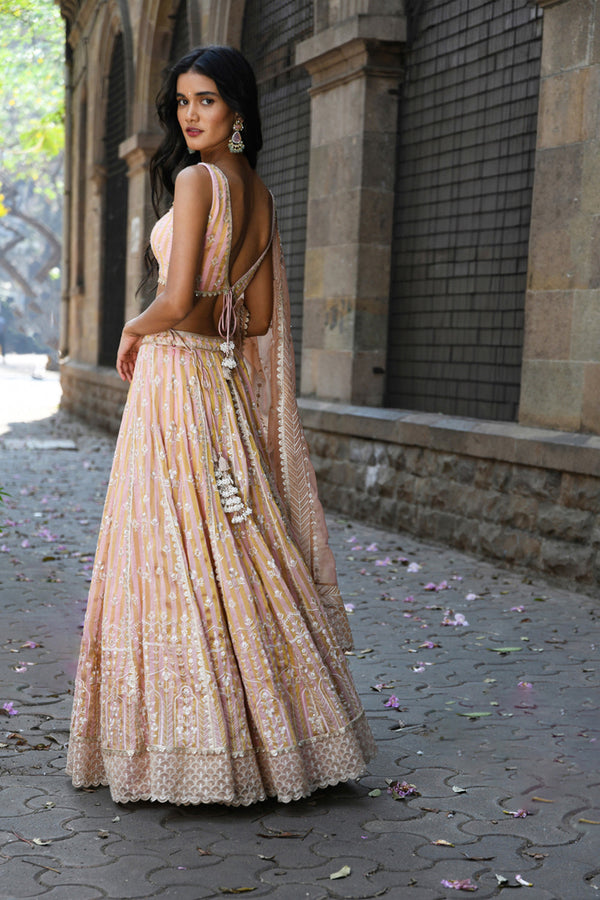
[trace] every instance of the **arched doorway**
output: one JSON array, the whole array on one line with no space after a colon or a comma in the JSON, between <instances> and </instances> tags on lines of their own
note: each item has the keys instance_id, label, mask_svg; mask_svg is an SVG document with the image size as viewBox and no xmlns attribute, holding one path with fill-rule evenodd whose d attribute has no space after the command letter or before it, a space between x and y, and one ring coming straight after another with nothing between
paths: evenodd
<instances>
[{"instance_id":1,"label":"arched doorway","mask_svg":"<svg viewBox=\"0 0 600 900\"><path fill-rule=\"evenodd\" d=\"M121 33L115 38L109 72L104 137L104 158L105 176L102 245L103 250L99 357L98 362L102 365L114 365L122 327L124 323L127 244L127 201L128 189L127 164L119 155L119 145L127 137L127 104L125 86L125 58L123 37Z\"/></svg>"}]
</instances>

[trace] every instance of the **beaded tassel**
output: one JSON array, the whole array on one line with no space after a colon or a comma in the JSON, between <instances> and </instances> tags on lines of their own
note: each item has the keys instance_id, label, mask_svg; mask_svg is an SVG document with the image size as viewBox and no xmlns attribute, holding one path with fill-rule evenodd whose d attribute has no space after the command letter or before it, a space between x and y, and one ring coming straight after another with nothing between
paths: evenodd
<instances>
[{"instance_id":1,"label":"beaded tassel","mask_svg":"<svg viewBox=\"0 0 600 900\"><path fill-rule=\"evenodd\" d=\"M251 509L247 506L245 506L237 488L229 472L229 465L222 455L220 456L217 464L216 481L217 486L222 503L224 511L229 514L233 513L231 521L234 523L238 523L242 522L251 515Z\"/></svg>"}]
</instances>

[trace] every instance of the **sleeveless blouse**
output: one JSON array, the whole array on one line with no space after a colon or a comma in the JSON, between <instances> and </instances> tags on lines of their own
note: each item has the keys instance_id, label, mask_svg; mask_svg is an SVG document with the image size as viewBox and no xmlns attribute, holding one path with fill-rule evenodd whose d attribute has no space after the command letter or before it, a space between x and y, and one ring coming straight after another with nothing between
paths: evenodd
<instances>
[{"instance_id":1,"label":"sleeveless blouse","mask_svg":"<svg viewBox=\"0 0 600 900\"><path fill-rule=\"evenodd\" d=\"M275 226L275 207L272 195L272 222L270 238L264 250L248 271L231 286L229 282L229 273L232 232L232 218L231 201L228 181L223 171L213 164L201 163L210 173L212 185L212 201L206 228L200 272L196 280L196 288L193 294L197 297L216 297L231 291L234 304L240 299L266 255L272 243ZM150 238L151 247L159 267L159 284L166 285L173 237L173 205L168 212L157 221L152 230Z\"/></svg>"}]
</instances>

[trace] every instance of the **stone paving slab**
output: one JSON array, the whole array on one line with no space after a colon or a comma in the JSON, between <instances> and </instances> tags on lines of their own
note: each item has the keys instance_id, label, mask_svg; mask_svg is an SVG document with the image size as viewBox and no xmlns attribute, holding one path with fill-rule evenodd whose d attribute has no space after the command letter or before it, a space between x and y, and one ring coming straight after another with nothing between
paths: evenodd
<instances>
[{"instance_id":1,"label":"stone paving slab","mask_svg":"<svg viewBox=\"0 0 600 900\"><path fill-rule=\"evenodd\" d=\"M228 896L222 891L249 888L248 896L285 900L388 897L392 900L448 900L463 893L442 886L442 879L472 878L479 898L505 895L495 876L500 873L529 900L584 900L600 891L600 783L598 760L600 722L598 601L433 545L330 515L331 538L357 644L349 661L380 749L361 783L338 786L291 805L268 802L244 809L113 803L106 788L76 792L64 775L72 687L94 549L114 441L60 413L44 422L12 426L0 440L0 483L11 492L0 511L0 706L12 703L17 715L0 714L0 900L42 897L52 900L121 900L131 897L195 900ZM418 796L394 801L387 788L395 780L414 783ZM78 449L67 452L30 442L72 440ZM344 864L352 870L346 878L330 879ZM517 872L534 886L517 888ZM525 818L506 814L526 810Z\"/></svg>"}]
</instances>

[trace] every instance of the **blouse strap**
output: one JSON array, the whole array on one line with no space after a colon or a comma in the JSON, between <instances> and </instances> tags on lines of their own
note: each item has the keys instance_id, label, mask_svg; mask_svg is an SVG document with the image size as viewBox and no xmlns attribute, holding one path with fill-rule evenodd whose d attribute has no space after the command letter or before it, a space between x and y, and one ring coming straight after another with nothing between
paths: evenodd
<instances>
[{"instance_id":1,"label":"blouse strap","mask_svg":"<svg viewBox=\"0 0 600 900\"><path fill-rule=\"evenodd\" d=\"M276 224L276 213L274 197L270 191L269 192L271 199L272 210L271 225L271 230L269 239L263 251L257 260L253 264L249 270L236 281L232 287L233 293L238 296L243 293L261 264L264 260L273 242Z\"/></svg>"}]
</instances>

